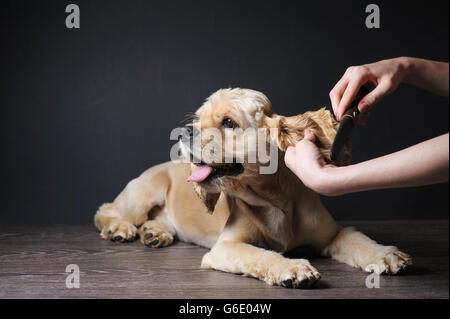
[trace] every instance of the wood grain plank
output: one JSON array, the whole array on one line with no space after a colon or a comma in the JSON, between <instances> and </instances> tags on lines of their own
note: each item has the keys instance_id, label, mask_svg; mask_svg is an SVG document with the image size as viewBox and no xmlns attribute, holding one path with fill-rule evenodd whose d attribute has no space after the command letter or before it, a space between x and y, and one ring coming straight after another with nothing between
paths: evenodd
<instances>
[{"instance_id":1,"label":"wood grain plank","mask_svg":"<svg viewBox=\"0 0 450 319\"><path fill-rule=\"evenodd\" d=\"M382 276L379 289L369 289L365 287L366 273L326 258L312 255L303 249L287 254L292 257L307 257L322 274L322 279L314 290L295 290L269 286L255 279L215 271L199 269L200 262L207 249L179 242L169 247L161 249L147 248L138 241L122 244L101 240L93 225L32 225L26 226L0 225L0 298L436 298L449 298L449 243L448 220L438 221L396 221L346 222L342 224L354 226L381 243L394 244L413 256L415 265L403 276ZM68 289L65 285L66 276L65 269L68 264L77 264L81 268L80 289Z\"/></svg>"}]
</instances>

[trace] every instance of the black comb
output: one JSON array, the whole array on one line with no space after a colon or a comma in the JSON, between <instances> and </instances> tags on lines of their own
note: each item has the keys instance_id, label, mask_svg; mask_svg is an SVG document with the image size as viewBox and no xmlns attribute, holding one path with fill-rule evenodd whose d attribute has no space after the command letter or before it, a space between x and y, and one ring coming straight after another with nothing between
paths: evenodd
<instances>
[{"instance_id":1,"label":"black comb","mask_svg":"<svg viewBox=\"0 0 450 319\"><path fill-rule=\"evenodd\" d=\"M360 112L358 109L358 105L362 98L372 91L367 86L362 86L358 92L356 96L347 109L344 114L339 126L338 130L331 148L330 157L333 162L338 163L340 159L341 153L344 147L345 142L351 131L358 121L360 116Z\"/></svg>"}]
</instances>

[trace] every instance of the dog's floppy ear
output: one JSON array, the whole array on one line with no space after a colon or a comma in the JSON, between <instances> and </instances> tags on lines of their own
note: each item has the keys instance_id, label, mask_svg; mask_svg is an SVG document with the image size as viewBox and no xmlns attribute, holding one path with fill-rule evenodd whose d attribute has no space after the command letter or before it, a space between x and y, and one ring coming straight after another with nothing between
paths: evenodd
<instances>
[{"instance_id":1,"label":"dog's floppy ear","mask_svg":"<svg viewBox=\"0 0 450 319\"><path fill-rule=\"evenodd\" d=\"M297 142L303 139L305 129L309 129L316 135L316 143L320 149L325 158L328 163L332 163L338 165L347 165L350 163L351 155L351 146L350 139L347 139L342 158L341 163L335 163L331 160L330 155L331 148L338 129L338 123L334 118L330 111L326 110L324 107L316 111L309 111L299 115L288 117L277 115L272 116L265 121L270 128L278 128L278 138L277 142L279 147L282 151L286 150L288 146L295 146Z\"/></svg>"},{"instance_id":2,"label":"dog's floppy ear","mask_svg":"<svg viewBox=\"0 0 450 319\"><path fill-rule=\"evenodd\" d=\"M216 205L217 202L220 196L220 193L208 193L204 188L199 186L199 184L194 182L193 184L195 192L204 204L206 207L209 214L212 214Z\"/></svg>"}]
</instances>

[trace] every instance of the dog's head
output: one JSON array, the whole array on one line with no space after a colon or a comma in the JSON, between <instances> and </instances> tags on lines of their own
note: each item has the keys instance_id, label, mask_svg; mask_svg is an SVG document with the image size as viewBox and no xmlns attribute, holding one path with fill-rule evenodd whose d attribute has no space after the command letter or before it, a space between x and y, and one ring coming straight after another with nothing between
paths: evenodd
<instances>
[{"instance_id":1,"label":"dog's head","mask_svg":"<svg viewBox=\"0 0 450 319\"><path fill-rule=\"evenodd\" d=\"M269 167L275 163L275 170L269 172L272 177L278 173L278 161L283 161L284 153L288 146L293 146L303 138L303 134L306 129L312 130L317 138L317 143L327 161L330 162L330 149L336 134L338 124L329 111L322 109L290 117L281 116L274 113L270 101L263 93L247 89L234 88L236 89L222 89L212 94L196 112L194 122L186 127L185 135L180 142L182 153L191 160L192 175L187 179L194 183L194 188L211 213L221 193L250 185L260 178L263 169ZM347 143L345 161L348 162L350 158L350 145Z\"/></svg>"}]
</instances>

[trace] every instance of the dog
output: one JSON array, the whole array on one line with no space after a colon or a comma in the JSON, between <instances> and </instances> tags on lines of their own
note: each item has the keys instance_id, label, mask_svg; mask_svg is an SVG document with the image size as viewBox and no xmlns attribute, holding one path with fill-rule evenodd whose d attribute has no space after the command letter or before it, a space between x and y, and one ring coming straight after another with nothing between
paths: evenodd
<instances>
[{"instance_id":1,"label":"dog","mask_svg":"<svg viewBox=\"0 0 450 319\"><path fill-rule=\"evenodd\" d=\"M211 269L258 278L269 284L292 288L310 288L321 278L319 272L305 259L290 259L282 254L300 246L310 246L320 254L365 271L381 274L396 274L412 264L411 257L394 246L383 246L352 228L342 228L322 204L317 193L307 188L285 165L283 159L286 148L302 139L305 129L309 129L315 134L318 145L327 162L331 163L330 150L338 125L331 113L323 108L295 116L285 117L274 113L270 101L263 93L248 89L235 88L219 90L211 95L195 113L196 120L189 127L188 136L179 142L181 153L188 161L171 161L152 167L130 182L112 203L104 203L95 214L95 224L103 239L122 242L134 240L138 235L141 242L149 247L160 248L170 245L176 239L211 249L201 260L201 268ZM224 131L231 128L245 130L251 128L275 132L268 137L265 147L274 146L278 149L278 169L272 174L260 174L261 163L251 163L247 160L224 164L216 160L205 164L202 158L194 162L193 150L189 143L196 131L201 133L209 129ZM346 165L350 162L351 144L347 141L343 163L333 164ZM205 148L212 138L206 134L201 134L200 149ZM237 157L233 149L228 156ZM227 143L226 133L221 141ZM233 138L239 140L239 134Z\"/></svg>"}]
</instances>

